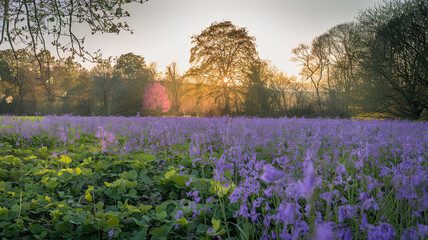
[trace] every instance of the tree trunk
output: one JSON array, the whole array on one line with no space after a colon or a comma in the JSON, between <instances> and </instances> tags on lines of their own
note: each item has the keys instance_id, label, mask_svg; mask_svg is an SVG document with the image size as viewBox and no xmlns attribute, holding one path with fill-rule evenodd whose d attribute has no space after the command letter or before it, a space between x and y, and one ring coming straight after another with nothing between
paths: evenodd
<instances>
[{"instance_id":1,"label":"tree trunk","mask_svg":"<svg viewBox=\"0 0 428 240\"><path fill-rule=\"evenodd\" d=\"M230 113L230 98L229 91L227 86L223 86L223 92L225 103L224 110L223 114L225 115L229 115Z\"/></svg>"}]
</instances>

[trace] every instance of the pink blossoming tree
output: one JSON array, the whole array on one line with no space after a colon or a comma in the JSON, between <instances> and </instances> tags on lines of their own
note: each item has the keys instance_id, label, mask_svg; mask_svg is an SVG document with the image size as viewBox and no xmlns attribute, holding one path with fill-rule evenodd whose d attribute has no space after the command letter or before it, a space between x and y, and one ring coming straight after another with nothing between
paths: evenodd
<instances>
[{"instance_id":1,"label":"pink blossoming tree","mask_svg":"<svg viewBox=\"0 0 428 240\"><path fill-rule=\"evenodd\" d=\"M156 114L163 113L167 112L170 108L170 102L168 98L168 95L164 86L162 86L160 82L152 82L147 85L147 86L143 95L143 109L148 110Z\"/></svg>"}]
</instances>

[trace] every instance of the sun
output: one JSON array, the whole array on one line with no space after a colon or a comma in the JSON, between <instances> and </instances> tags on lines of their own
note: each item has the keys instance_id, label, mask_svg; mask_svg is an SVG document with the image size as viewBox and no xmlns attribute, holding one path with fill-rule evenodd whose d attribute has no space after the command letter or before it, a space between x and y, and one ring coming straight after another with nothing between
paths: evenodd
<instances>
[{"instance_id":1,"label":"sun","mask_svg":"<svg viewBox=\"0 0 428 240\"><path fill-rule=\"evenodd\" d=\"M228 85L229 79L227 76L223 78L223 84Z\"/></svg>"}]
</instances>

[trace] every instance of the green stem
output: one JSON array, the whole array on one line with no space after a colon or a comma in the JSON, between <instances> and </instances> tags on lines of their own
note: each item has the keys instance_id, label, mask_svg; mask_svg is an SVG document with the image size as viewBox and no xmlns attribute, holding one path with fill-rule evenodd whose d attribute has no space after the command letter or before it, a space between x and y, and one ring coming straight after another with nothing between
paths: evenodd
<instances>
[{"instance_id":1,"label":"green stem","mask_svg":"<svg viewBox=\"0 0 428 240\"><path fill-rule=\"evenodd\" d=\"M226 231L228 236L228 238L230 238L230 234L227 220L225 211L224 206L224 202L223 197L219 197L220 203L221 208L223 217L225 224Z\"/></svg>"}]
</instances>

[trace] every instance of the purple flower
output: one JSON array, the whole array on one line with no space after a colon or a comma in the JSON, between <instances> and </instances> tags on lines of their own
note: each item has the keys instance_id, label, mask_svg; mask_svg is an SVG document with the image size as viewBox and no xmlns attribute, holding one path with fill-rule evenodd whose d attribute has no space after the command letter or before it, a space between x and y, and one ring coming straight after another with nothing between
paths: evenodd
<instances>
[{"instance_id":1,"label":"purple flower","mask_svg":"<svg viewBox=\"0 0 428 240\"><path fill-rule=\"evenodd\" d=\"M339 175L346 175L347 173L346 168L343 164L339 164L336 169L336 173Z\"/></svg>"},{"instance_id":2,"label":"purple flower","mask_svg":"<svg viewBox=\"0 0 428 240\"><path fill-rule=\"evenodd\" d=\"M308 194L312 192L315 186L315 180L316 180L315 176L314 167L312 161L308 161L305 170L305 177L303 181L302 190L303 193Z\"/></svg>"},{"instance_id":3,"label":"purple flower","mask_svg":"<svg viewBox=\"0 0 428 240\"><path fill-rule=\"evenodd\" d=\"M355 207L353 206L349 206L343 207L345 206L340 206L338 212L338 216L339 222L343 222L346 218L351 218L355 216L356 214Z\"/></svg>"},{"instance_id":4,"label":"purple flower","mask_svg":"<svg viewBox=\"0 0 428 240\"><path fill-rule=\"evenodd\" d=\"M189 184L193 182L193 178L190 178L189 181L188 181L184 184L187 186L191 185Z\"/></svg>"},{"instance_id":5,"label":"purple flower","mask_svg":"<svg viewBox=\"0 0 428 240\"><path fill-rule=\"evenodd\" d=\"M183 215L183 211L182 210L178 210L176 216L175 214L175 218L177 221L180 217L181 216Z\"/></svg>"},{"instance_id":6,"label":"purple flower","mask_svg":"<svg viewBox=\"0 0 428 240\"><path fill-rule=\"evenodd\" d=\"M245 218L248 217L250 217L250 214L248 212L248 207L246 203L240 205L240 210L236 212L234 216L235 218L240 215L241 216Z\"/></svg>"},{"instance_id":7,"label":"purple flower","mask_svg":"<svg viewBox=\"0 0 428 240\"><path fill-rule=\"evenodd\" d=\"M266 227L269 227L270 225L271 218L272 218L270 214L267 214L264 216L263 223Z\"/></svg>"},{"instance_id":8,"label":"purple flower","mask_svg":"<svg viewBox=\"0 0 428 240\"><path fill-rule=\"evenodd\" d=\"M329 240L334 239L334 234L335 224L332 222L325 222L327 223L323 223L317 226L316 231L316 240Z\"/></svg>"},{"instance_id":9,"label":"purple flower","mask_svg":"<svg viewBox=\"0 0 428 240\"><path fill-rule=\"evenodd\" d=\"M418 224L418 233L422 238L423 236L423 238L428 236L428 226L426 225Z\"/></svg>"},{"instance_id":10,"label":"purple flower","mask_svg":"<svg viewBox=\"0 0 428 240\"><path fill-rule=\"evenodd\" d=\"M332 194L329 192L325 192L320 195L322 199L326 200L329 204L332 202Z\"/></svg>"},{"instance_id":11,"label":"purple flower","mask_svg":"<svg viewBox=\"0 0 428 240\"><path fill-rule=\"evenodd\" d=\"M280 239L291 239L291 234L288 233L288 226L285 224L282 231L281 232L279 236Z\"/></svg>"},{"instance_id":12,"label":"purple flower","mask_svg":"<svg viewBox=\"0 0 428 240\"><path fill-rule=\"evenodd\" d=\"M386 223L380 223L380 225L372 228L373 229L369 229L368 234L368 240L388 240L395 239L395 231L393 227L390 224Z\"/></svg>"},{"instance_id":13,"label":"purple flower","mask_svg":"<svg viewBox=\"0 0 428 240\"><path fill-rule=\"evenodd\" d=\"M351 231L349 227L341 227L339 224L338 228L340 228L337 231L336 237L337 239L348 240L352 240L352 235Z\"/></svg>"},{"instance_id":14,"label":"purple flower","mask_svg":"<svg viewBox=\"0 0 428 240\"><path fill-rule=\"evenodd\" d=\"M202 198L197 195L199 195L199 191L197 190L195 190L192 195L193 195L194 199L195 202L198 203L199 203Z\"/></svg>"},{"instance_id":15,"label":"purple flower","mask_svg":"<svg viewBox=\"0 0 428 240\"><path fill-rule=\"evenodd\" d=\"M297 211L296 207L297 208L295 204L289 203L288 203L285 208L282 206L281 205L279 211L278 209L277 219L285 223L285 224L289 224L294 223L295 219L295 215Z\"/></svg>"},{"instance_id":16,"label":"purple flower","mask_svg":"<svg viewBox=\"0 0 428 240\"><path fill-rule=\"evenodd\" d=\"M315 224L318 225L323 223L322 214L320 212L316 211L316 215L317 215L316 219L314 221Z\"/></svg>"},{"instance_id":17,"label":"purple flower","mask_svg":"<svg viewBox=\"0 0 428 240\"><path fill-rule=\"evenodd\" d=\"M258 217L261 215L263 215L252 210L251 213L251 218L252 222L258 222Z\"/></svg>"},{"instance_id":18,"label":"purple flower","mask_svg":"<svg viewBox=\"0 0 428 240\"><path fill-rule=\"evenodd\" d=\"M302 236L306 234L309 230L309 226L308 225L305 221L297 220L295 226L293 234L293 239L300 239L300 236Z\"/></svg>"},{"instance_id":19,"label":"purple flower","mask_svg":"<svg viewBox=\"0 0 428 240\"><path fill-rule=\"evenodd\" d=\"M272 197L273 195L273 193L272 193L274 189L274 187L273 186L269 186L268 188L264 190L264 194L268 197Z\"/></svg>"},{"instance_id":20,"label":"purple flower","mask_svg":"<svg viewBox=\"0 0 428 240\"><path fill-rule=\"evenodd\" d=\"M361 221L360 228L361 231L365 231L366 229L370 229L374 226L372 224L368 224L367 218L366 214L362 213L362 217Z\"/></svg>"},{"instance_id":21,"label":"purple flower","mask_svg":"<svg viewBox=\"0 0 428 240\"><path fill-rule=\"evenodd\" d=\"M112 228L108 233L108 237L112 237L114 234L114 227L112 227Z\"/></svg>"},{"instance_id":22,"label":"purple flower","mask_svg":"<svg viewBox=\"0 0 428 240\"><path fill-rule=\"evenodd\" d=\"M406 228L408 229L403 229L403 232L401 238L403 240L417 240L419 239L418 234L415 228Z\"/></svg>"},{"instance_id":23,"label":"purple flower","mask_svg":"<svg viewBox=\"0 0 428 240\"><path fill-rule=\"evenodd\" d=\"M370 195L369 194L365 192L361 192L359 195L359 200L364 201L368 199L370 199Z\"/></svg>"},{"instance_id":24,"label":"purple flower","mask_svg":"<svg viewBox=\"0 0 428 240\"><path fill-rule=\"evenodd\" d=\"M275 168L268 164L267 164L263 166L263 173L260 179L267 183L271 183L278 179L285 177L285 173L282 171Z\"/></svg>"},{"instance_id":25,"label":"purple flower","mask_svg":"<svg viewBox=\"0 0 428 240\"><path fill-rule=\"evenodd\" d=\"M276 236L276 232L274 231L272 231L271 234L272 239L276 239L277 237Z\"/></svg>"},{"instance_id":26,"label":"purple flower","mask_svg":"<svg viewBox=\"0 0 428 240\"><path fill-rule=\"evenodd\" d=\"M369 199L368 199L362 204L361 209L367 210L371 208L373 208L375 210L379 210L379 207L377 203L371 198Z\"/></svg>"}]
</instances>

